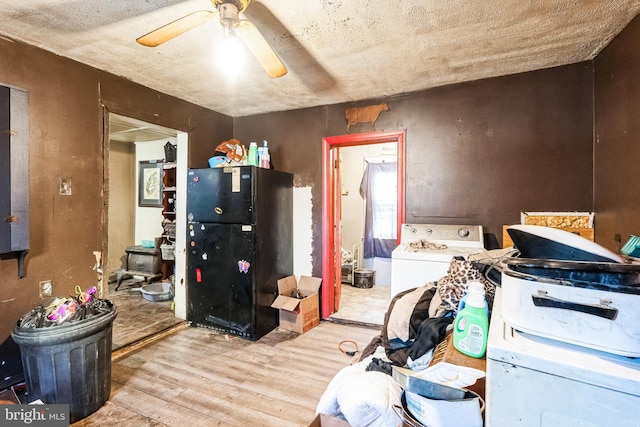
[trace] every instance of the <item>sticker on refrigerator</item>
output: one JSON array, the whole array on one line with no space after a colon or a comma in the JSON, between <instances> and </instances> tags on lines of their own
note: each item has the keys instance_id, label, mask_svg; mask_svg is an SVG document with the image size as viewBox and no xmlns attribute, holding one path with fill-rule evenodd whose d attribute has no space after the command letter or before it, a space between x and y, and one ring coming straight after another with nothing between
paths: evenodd
<instances>
[{"instance_id":1,"label":"sticker on refrigerator","mask_svg":"<svg viewBox=\"0 0 640 427\"><path fill-rule=\"evenodd\" d=\"M252 226L250 225L242 225L241 231L242 230L244 232L248 232L252 231Z\"/></svg>"},{"instance_id":2,"label":"sticker on refrigerator","mask_svg":"<svg viewBox=\"0 0 640 427\"><path fill-rule=\"evenodd\" d=\"M248 273L249 267L250 269L250 264L248 261L244 260L239 260L238 262L239 272L244 274Z\"/></svg>"},{"instance_id":3,"label":"sticker on refrigerator","mask_svg":"<svg viewBox=\"0 0 640 427\"><path fill-rule=\"evenodd\" d=\"M238 168L233 168L232 173L232 192L240 192L240 169Z\"/></svg>"}]
</instances>

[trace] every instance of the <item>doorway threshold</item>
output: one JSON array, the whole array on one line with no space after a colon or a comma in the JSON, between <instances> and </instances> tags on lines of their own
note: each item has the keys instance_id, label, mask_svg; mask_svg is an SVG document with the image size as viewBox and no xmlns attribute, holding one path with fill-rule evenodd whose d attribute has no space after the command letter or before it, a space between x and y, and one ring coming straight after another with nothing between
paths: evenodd
<instances>
[{"instance_id":1,"label":"doorway threshold","mask_svg":"<svg viewBox=\"0 0 640 427\"><path fill-rule=\"evenodd\" d=\"M190 325L188 321L183 321L156 333L125 345L113 351L112 352L112 361L115 361L147 346L163 339L170 335L186 328Z\"/></svg>"},{"instance_id":2,"label":"doorway threshold","mask_svg":"<svg viewBox=\"0 0 640 427\"><path fill-rule=\"evenodd\" d=\"M362 327L377 330L382 330L383 325L375 323L365 322L356 320L348 319L343 319L338 317L334 317L334 314L332 316L322 320L334 323L344 325L350 325Z\"/></svg>"}]
</instances>

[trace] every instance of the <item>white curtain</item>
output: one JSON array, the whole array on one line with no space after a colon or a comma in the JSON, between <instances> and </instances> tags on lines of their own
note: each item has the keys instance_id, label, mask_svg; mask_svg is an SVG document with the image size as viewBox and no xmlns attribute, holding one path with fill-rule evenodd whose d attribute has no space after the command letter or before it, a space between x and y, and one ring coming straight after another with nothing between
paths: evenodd
<instances>
[{"instance_id":1,"label":"white curtain","mask_svg":"<svg viewBox=\"0 0 640 427\"><path fill-rule=\"evenodd\" d=\"M366 200L365 223L365 230L363 250L364 258L382 257L390 258L396 242L397 218L397 161L373 162L367 161L360 188L360 194Z\"/></svg>"}]
</instances>

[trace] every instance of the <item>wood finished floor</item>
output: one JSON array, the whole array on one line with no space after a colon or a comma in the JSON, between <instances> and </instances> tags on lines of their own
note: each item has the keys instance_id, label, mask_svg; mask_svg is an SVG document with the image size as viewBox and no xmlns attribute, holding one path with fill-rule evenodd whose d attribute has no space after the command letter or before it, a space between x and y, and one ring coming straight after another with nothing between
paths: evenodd
<instances>
[{"instance_id":1,"label":"wood finished floor","mask_svg":"<svg viewBox=\"0 0 640 427\"><path fill-rule=\"evenodd\" d=\"M222 335L206 329L190 327L179 330L151 344L112 362L112 385L110 398L105 405L94 414L73 424L74 427L114 425L112 426L266 426L307 426L315 416L315 408L328 383L339 370L351 363L352 358L339 351L338 344L345 339L357 341L360 351L379 333L379 329L323 321L320 325L301 335L278 328L256 342L230 336Z\"/></svg>"},{"instance_id":2,"label":"wood finished floor","mask_svg":"<svg viewBox=\"0 0 640 427\"><path fill-rule=\"evenodd\" d=\"M331 315L331 318L339 321L354 322L364 324L383 326L384 321L384 317L391 300L391 290L389 286L383 286L375 285L370 288L360 288L354 287L348 284L342 284L341 289L341 299L339 308L337 312Z\"/></svg>"},{"instance_id":3,"label":"wood finished floor","mask_svg":"<svg viewBox=\"0 0 640 427\"><path fill-rule=\"evenodd\" d=\"M109 298L119 310L113 326L113 350L119 349L179 324L183 320L175 318L174 313L171 309L171 301L151 302L144 299L139 291L132 290L141 286L136 280L130 279L122 282L120 289L115 291L116 283L109 283ZM347 284L342 284L342 295L339 310L330 317L334 320L340 322L383 326L384 316L390 301L390 287L375 285L371 288L357 288Z\"/></svg>"},{"instance_id":4,"label":"wood finished floor","mask_svg":"<svg viewBox=\"0 0 640 427\"><path fill-rule=\"evenodd\" d=\"M123 281L118 291L115 290L116 283L109 283L108 299L114 303L118 310L118 314L113 325L112 349L116 350L165 330L182 322L182 318L177 320L171 308L172 301L166 301L154 302L144 299L141 293L134 290L144 283L134 279L128 279Z\"/></svg>"}]
</instances>

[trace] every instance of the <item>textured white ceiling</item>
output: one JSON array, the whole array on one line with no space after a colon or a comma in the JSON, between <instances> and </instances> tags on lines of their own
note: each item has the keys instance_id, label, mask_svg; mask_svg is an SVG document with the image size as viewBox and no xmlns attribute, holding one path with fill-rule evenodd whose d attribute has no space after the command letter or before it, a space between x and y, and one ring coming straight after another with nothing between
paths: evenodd
<instances>
[{"instance_id":1,"label":"textured white ceiling","mask_svg":"<svg viewBox=\"0 0 640 427\"><path fill-rule=\"evenodd\" d=\"M28 1L0 0L0 36L25 42L104 70L162 92L234 117L260 113L384 97L448 84L557 66L593 59L640 11L639 0L333 0L253 0L245 14L259 29L287 66L289 73L280 79L270 79L253 58L247 58L244 69L227 76L215 66L213 53L222 37L221 25L215 19L156 48L143 47L135 42L136 38L162 25L194 11L215 9L209 0L117 0L32 0Z\"/></svg>"}]
</instances>

